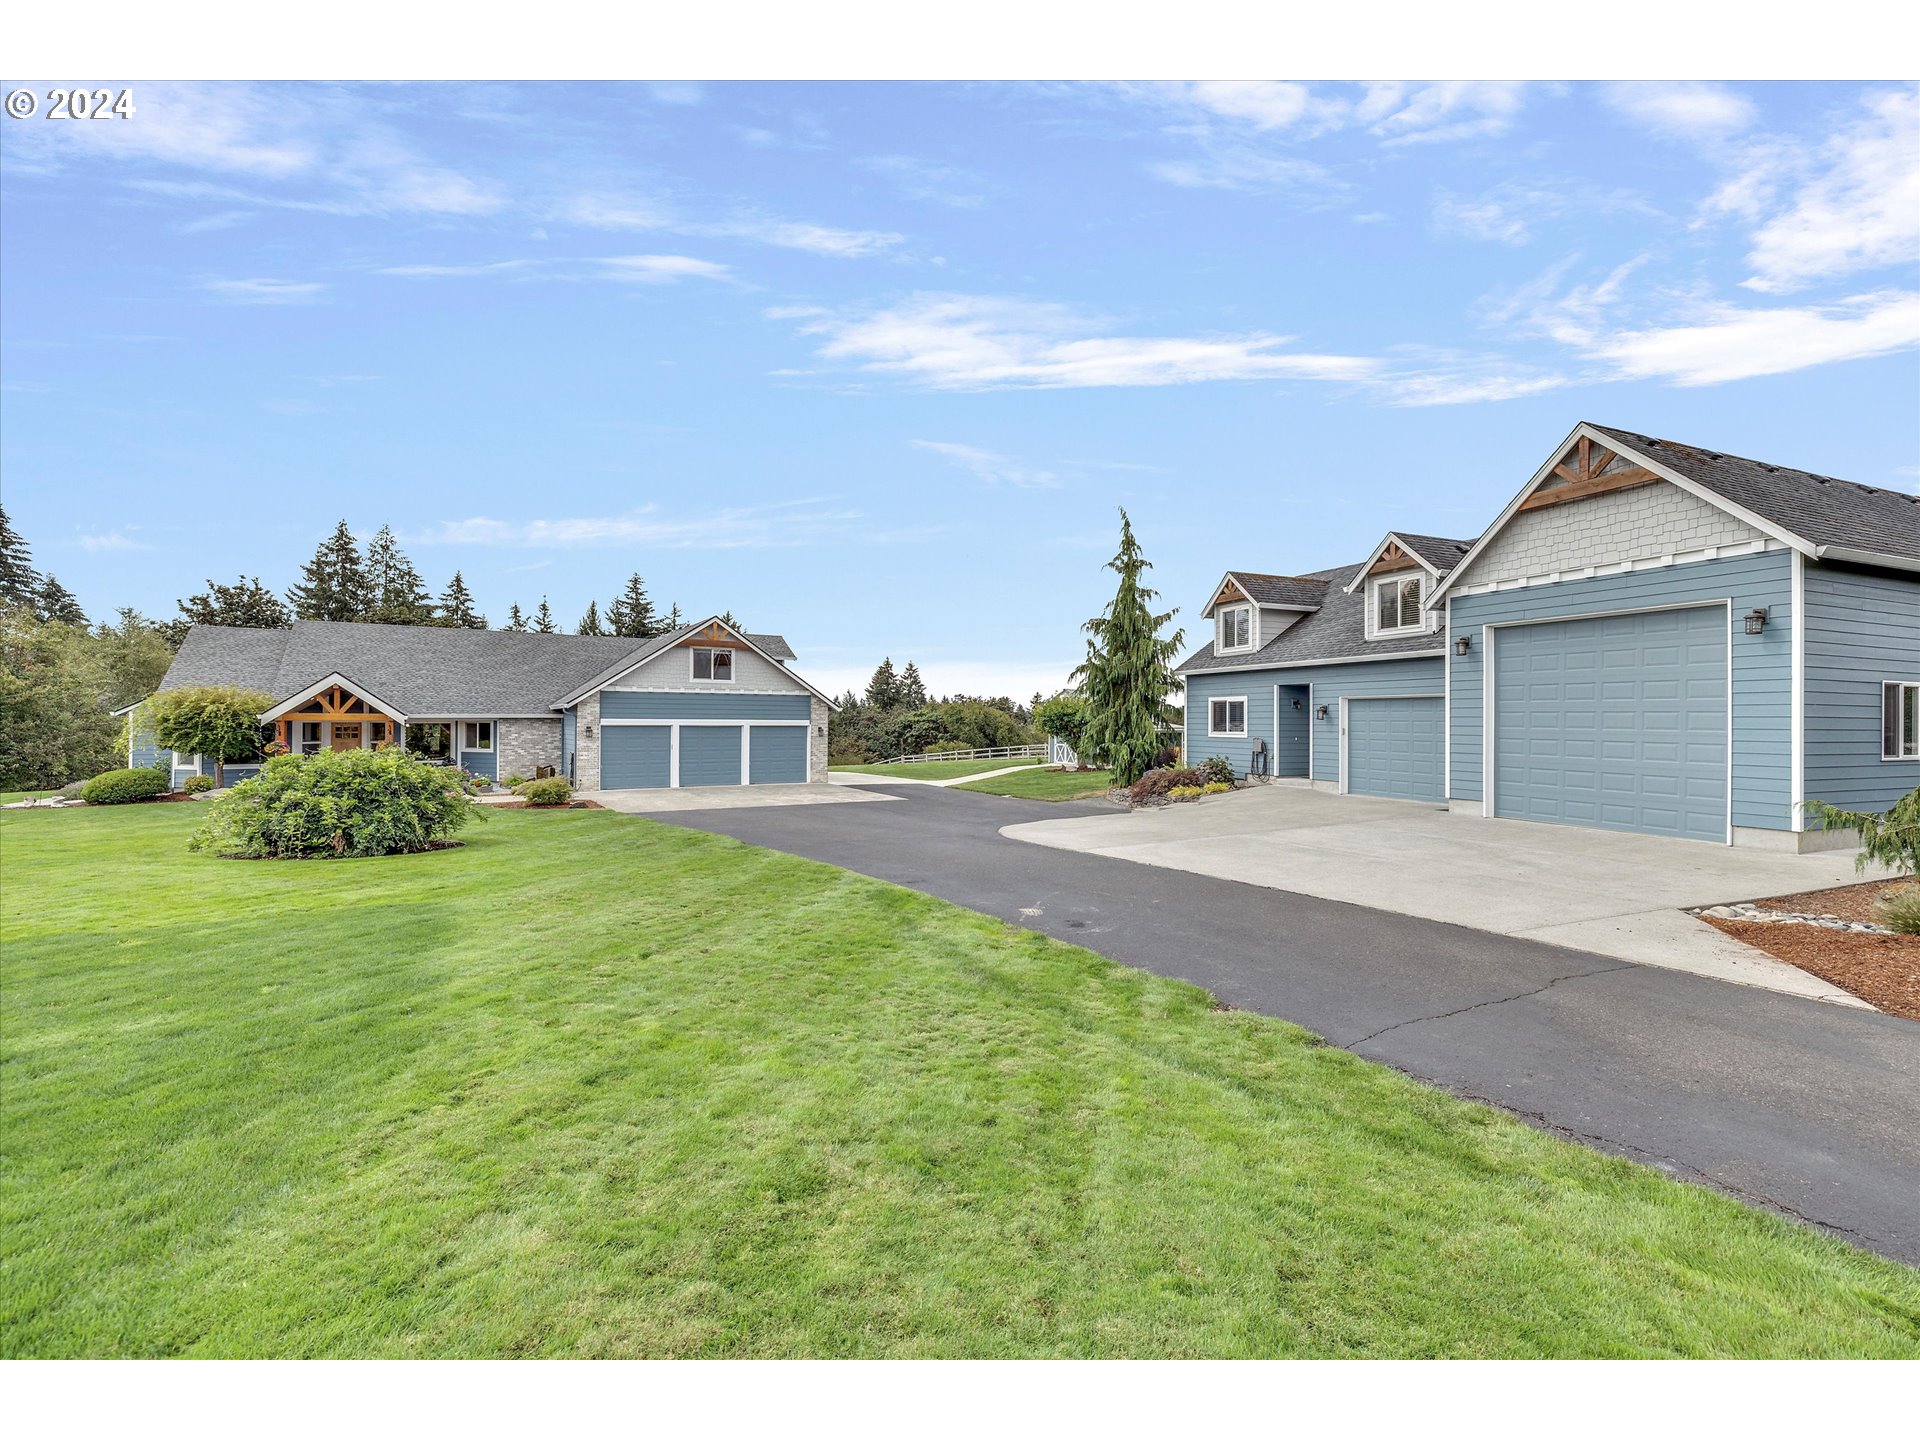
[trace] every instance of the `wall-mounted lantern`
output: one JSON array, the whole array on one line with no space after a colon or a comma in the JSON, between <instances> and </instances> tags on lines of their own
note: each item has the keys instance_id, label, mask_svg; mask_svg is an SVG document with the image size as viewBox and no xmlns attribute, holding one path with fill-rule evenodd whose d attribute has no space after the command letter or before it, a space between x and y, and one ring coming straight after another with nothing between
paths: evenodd
<instances>
[{"instance_id":1,"label":"wall-mounted lantern","mask_svg":"<svg viewBox=\"0 0 1920 1440\"><path fill-rule=\"evenodd\" d=\"M1457 637L1455 644L1455 653L1460 656L1465 656L1471 651L1471 637L1465 633Z\"/></svg>"},{"instance_id":2,"label":"wall-mounted lantern","mask_svg":"<svg viewBox=\"0 0 1920 1440\"><path fill-rule=\"evenodd\" d=\"M1748 612L1744 618L1744 625L1745 633L1751 635L1763 634L1770 612L1765 608L1757 608Z\"/></svg>"},{"instance_id":3,"label":"wall-mounted lantern","mask_svg":"<svg viewBox=\"0 0 1920 1440\"><path fill-rule=\"evenodd\" d=\"M1316 709L1316 717L1323 721L1329 718L1329 705L1321 704Z\"/></svg>"},{"instance_id":4,"label":"wall-mounted lantern","mask_svg":"<svg viewBox=\"0 0 1920 1440\"><path fill-rule=\"evenodd\" d=\"M1304 702L1298 697L1292 698L1292 709L1299 710L1303 708Z\"/></svg>"},{"instance_id":5,"label":"wall-mounted lantern","mask_svg":"<svg viewBox=\"0 0 1920 1440\"><path fill-rule=\"evenodd\" d=\"M587 723L584 728L584 733L585 737L590 739L594 737L595 729L593 723Z\"/></svg>"}]
</instances>

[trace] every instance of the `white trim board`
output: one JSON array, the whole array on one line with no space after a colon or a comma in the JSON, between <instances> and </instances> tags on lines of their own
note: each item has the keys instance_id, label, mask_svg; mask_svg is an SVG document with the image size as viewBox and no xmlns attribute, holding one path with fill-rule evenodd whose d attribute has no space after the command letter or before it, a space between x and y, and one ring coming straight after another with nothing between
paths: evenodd
<instances>
[{"instance_id":1,"label":"white trim board","mask_svg":"<svg viewBox=\"0 0 1920 1440\"><path fill-rule=\"evenodd\" d=\"M1322 666L1381 662L1410 659L1434 658L1443 654L1443 649L1400 651L1383 654L1332 657L1286 661L1271 661L1247 665L1198 667L1175 672L1183 678L1190 676L1197 678L1216 674L1283 669L1313 668Z\"/></svg>"},{"instance_id":2,"label":"white trim board","mask_svg":"<svg viewBox=\"0 0 1920 1440\"><path fill-rule=\"evenodd\" d=\"M397 722L406 723L411 717L340 672L332 672L323 679L283 700L262 714L260 718L263 723L280 718L329 687L339 685L365 704Z\"/></svg>"},{"instance_id":3,"label":"white trim board","mask_svg":"<svg viewBox=\"0 0 1920 1440\"><path fill-rule=\"evenodd\" d=\"M1251 720L1249 695L1221 695L1208 697L1207 738L1239 739L1244 738L1251 740ZM1243 728L1240 732L1214 731L1212 707L1217 704L1230 704L1238 701L1243 711Z\"/></svg>"},{"instance_id":4,"label":"white trim board","mask_svg":"<svg viewBox=\"0 0 1920 1440\"><path fill-rule=\"evenodd\" d=\"M1368 571L1378 560L1389 544L1397 544L1407 556L1413 560L1435 580L1441 579L1443 572L1424 557L1397 532L1389 531L1359 568L1353 580L1344 589L1344 593L1351 594L1364 583L1375 577L1368 576Z\"/></svg>"}]
</instances>

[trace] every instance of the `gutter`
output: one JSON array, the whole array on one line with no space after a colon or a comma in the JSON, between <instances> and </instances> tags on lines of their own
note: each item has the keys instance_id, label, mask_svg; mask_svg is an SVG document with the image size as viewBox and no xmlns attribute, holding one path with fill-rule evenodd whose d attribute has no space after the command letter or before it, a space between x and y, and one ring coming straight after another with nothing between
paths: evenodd
<instances>
[{"instance_id":1,"label":"gutter","mask_svg":"<svg viewBox=\"0 0 1920 1440\"><path fill-rule=\"evenodd\" d=\"M1920 572L1920 559L1888 555L1883 553L1833 546L1817 546L1812 550L1815 560L1830 560L1868 565L1910 572Z\"/></svg>"}]
</instances>

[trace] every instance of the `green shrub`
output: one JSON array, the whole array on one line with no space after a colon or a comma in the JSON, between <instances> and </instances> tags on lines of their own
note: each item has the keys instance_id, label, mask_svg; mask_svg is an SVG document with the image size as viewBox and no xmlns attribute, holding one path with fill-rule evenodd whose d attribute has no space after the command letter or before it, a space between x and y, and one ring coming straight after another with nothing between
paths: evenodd
<instances>
[{"instance_id":1,"label":"green shrub","mask_svg":"<svg viewBox=\"0 0 1920 1440\"><path fill-rule=\"evenodd\" d=\"M1182 800L1196 798L1206 793L1205 787L1196 785L1180 785L1173 787L1166 792L1166 798L1173 800Z\"/></svg>"},{"instance_id":2,"label":"green shrub","mask_svg":"<svg viewBox=\"0 0 1920 1440\"><path fill-rule=\"evenodd\" d=\"M1892 900L1882 903L1881 912L1885 926L1897 933L1905 935L1920 935L1920 887L1907 887Z\"/></svg>"},{"instance_id":3,"label":"green shrub","mask_svg":"<svg viewBox=\"0 0 1920 1440\"><path fill-rule=\"evenodd\" d=\"M68 801L80 800L86 782L77 781L68 784L61 789L60 794L61 798Z\"/></svg>"},{"instance_id":4,"label":"green shrub","mask_svg":"<svg viewBox=\"0 0 1920 1440\"><path fill-rule=\"evenodd\" d=\"M1198 767L1205 775L1208 783L1216 783L1231 787L1235 779L1235 771L1230 761L1221 756L1211 756L1202 761Z\"/></svg>"},{"instance_id":5,"label":"green shrub","mask_svg":"<svg viewBox=\"0 0 1920 1440\"><path fill-rule=\"evenodd\" d=\"M1131 801L1137 804L1166 796L1175 787L1199 787L1207 783L1205 773L1198 768L1186 769L1161 768L1149 771L1138 779L1129 789Z\"/></svg>"},{"instance_id":6,"label":"green shrub","mask_svg":"<svg viewBox=\"0 0 1920 1440\"><path fill-rule=\"evenodd\" d=\"M573 792L572 784L563 777L551 777L523 783L516 791L529 803L529 807L567 806L571 801Z\"/></svg>"},{"instance_id":7,"label":"green shrub","mask_svg":"<svg viewBox=\"0 0 1920 1440\"><path fill-rule=\"evenodd\" d=\"M212 790L217 786L214 777L201 774L196 774L189 777L181 787L184 792L190 795L205 793Z\"/></svg>"},{"instance_id":8,"label":"green shrub","mask_svg":"<svg viewBox=\"0 0 1920 1440\"><path fill-rule=\"evenodd\" d=\"M90 805L124 804L153 798L169 791L169 778L165 772L150 768L137 770L125 769L106 772L87 781L81 786L81 798Z\"/></svg>"},{"instance_id":9,"label":"green shrub","mask_svg":"<svg viewBox=\"0 0 1920 1440\"><path fill-rule=\"evenodd\" d=\"M514 774L506 777L499 782L503 788L518 793L520 787L528 783L530 777Z\"/></svg>"},{"instance_id":10,"label":"green shrub","mask_svg":"<svg viewBox=\"0 0 1920 1440\"><path fill-rule=\"evenodd\" d=\"M1211 781L1203 787L1203 794L1216 794L1230 792L1234 787L1231 782Z\"/></svg>"},{"instance_id":11,"label":"green shrub","mask_svg":"<svg viewBox=\"0 0 1920 1440\"><path fill-rule=\"evenodd\" d=\"M1806 801L1806 815L1823 830L1858 830L1863 848L1856 857L1856 871L1863 874L1871 860L1903 874L1920 873L1920 787L1893 802L1884 814L1844 810L1824 801L1813 799Z\"/></svg>"},{"instance_id":12,"label":"green shrub","mask_svg":"<svg viewBox=\"0 0 1920 1440\"><path fill-rule=\"evenodd\" d=\"M257 777L241 782L212 806L208 819L190 843L192 848L230 857L290 859L368 857L426 850L448 842L479 810L462 793L460 771L422 763L395 746L376 750L351 750L270 759Z\"/></svg>"}]
</instances>

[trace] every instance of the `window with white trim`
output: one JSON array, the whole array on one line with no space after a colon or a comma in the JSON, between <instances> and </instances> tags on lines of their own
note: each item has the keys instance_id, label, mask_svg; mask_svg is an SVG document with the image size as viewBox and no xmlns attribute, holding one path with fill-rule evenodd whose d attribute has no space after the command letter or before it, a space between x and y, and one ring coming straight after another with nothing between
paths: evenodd
<instances>
[{"instance_id":1,"label":"window with white trim","mask_svg":"<svg viewBox=\"0 0 1920 1440\"><path fill-rule=\"evenodd\" d=\"M1883 683L1883 760L1920 759L1920 682L1889 681Z\"/></svg>"},{"instance_id":2,"label":"window with white trim","mask_svg":"<svg viewBox=\"0 0 1920 1440\"><path fill-rule=\"evenodd\" d=\"M1248 605L1236 605L1221 608L1216 614L1217 634L1217 649L1221 651L1244 650L1252 647L1252 607Z\"/></svg>"},{"instance_id":3,"label":"window with white trim","mask_svg":"<svg viewBox=\"0 0 1920 1440\"><path fill-rule=\"evenodd\" d=\"M1208 734L1210 738L1245 736L1247 732L1247 697L1220 697L1209 700L1208 725Z\"/></svg>"},{"instance_id":4,"label":"window with white trim","mask_svg":"<svg viewBox=\"0 0 1920 1440\"><path fill-rule=\"evenodd\" d=\"M493 723L489 721L461 721L461 749L467 751L492 751L494 743Z\"/></svg>"},{"instance_id":5,"label":"window with white trim","mask_svg":"<svg viewBox=\"0 0 1920 1440\"><path fill-rule=\"evenodd\" d=\"M322 732L322 722L300 721L299 754L317 754L323 749Z\"/></svg>"},{"instance_id":6,"label":"window with white trim","mask_svg":"<svg viewBox=\"0 0 1920 1440\"><path fill-rule=\"evenodd\" d=\"M692 676L693 680L729 682L734 679L734 656L732 650L715 648L693 648L692 653Z\"/></svg>"},{"instance_id":7,"label":"window with white trim","mask_svg":"<svg viewBox=\"0 0 1920 1440\"><path fill-rule=\"evenodd\" d=\"M1424 575L1382 577L1371 582L1368 616L1369 634L1375 637L1421 631L1427 629L1427 619L1421 608L1424 591Z\"/></svg>"}]
</instances>

